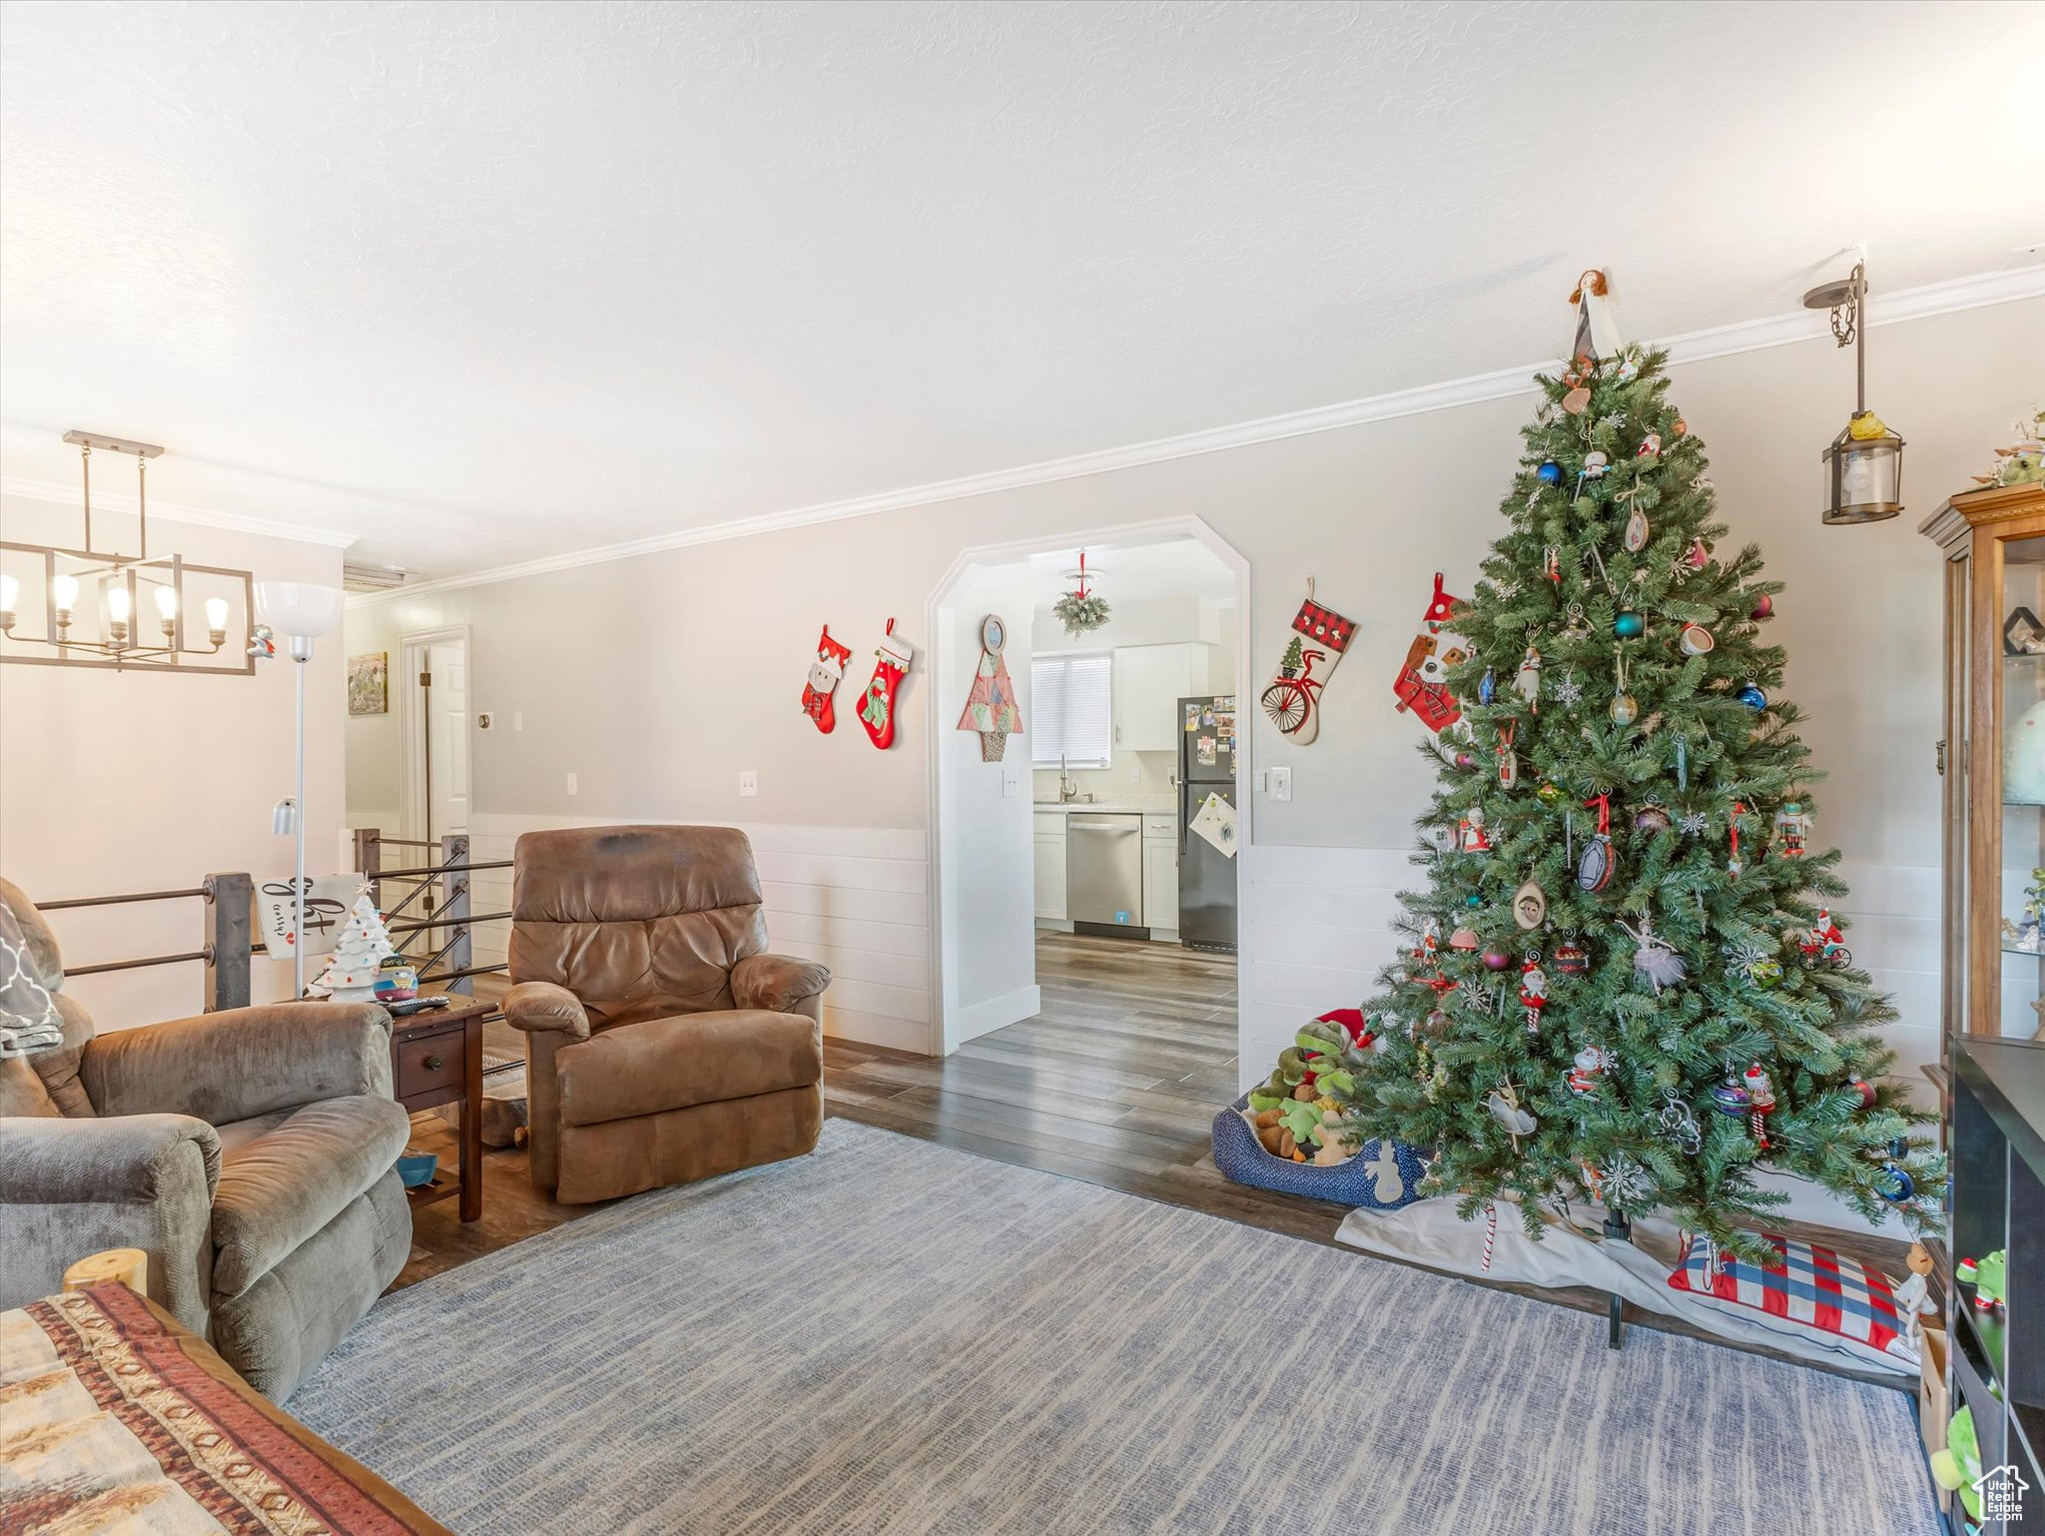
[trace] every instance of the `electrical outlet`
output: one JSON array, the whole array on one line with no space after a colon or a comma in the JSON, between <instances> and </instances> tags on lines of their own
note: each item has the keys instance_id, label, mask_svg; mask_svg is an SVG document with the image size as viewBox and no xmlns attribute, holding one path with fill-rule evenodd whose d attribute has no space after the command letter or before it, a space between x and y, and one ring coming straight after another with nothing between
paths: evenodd
<instances>
[{"instance_id":1,"label":"electrical outlet","mask_svg":"<svg viewBox=\"0 0 2045 1536\"><path fill-rule=\"evenodd\" d=\"M739 796L744 797L756 797L758 792L757 772L753 770L741 770L739 774Z\"/></svg>"},{"instance_id":2,"label":"electrical outlet","mask_svg":"<svg viewBox=\"0 0 2045 1536\"><path fill-rule=\"evenodd\" d=\"M1288 767L1272 767L1268 772L1269 799L1288 802L1292 799L1292 769Z\"/></svg>"},{"instance_id":3,"label":"electrical outlet","mask_svg":"<svg viewBox=\"0 0 2045 1536\"><path fill-rule=\"evenodd\" d=\"M1141 769L1139 764L1132 763L1128 770L1128 783L1133 786L1140 784L1141 780Z\"/></svg>"},{"instance_id":4,"label":"electrical outlet","mask_svg":"<svg viewBox=\"0 0 2045 1536\"><path fill-rule=\"evenodd\" d=\"M579 794L578 774L574 772L567 772L566 777L566 793L570 796L575 796Z\"/></svg>"},{"instance_id":5,"label":"electrical outlet","mask_svg":"<svg viewBox=\"0 0 2045 1536\"><path fill-rule=\"evenodd\" d=\"M1002 793L1004 798L1018 798L1022 792L1022 770L1020 766L1004 764L1002 768Z\"/></svg>"}]
</instances>

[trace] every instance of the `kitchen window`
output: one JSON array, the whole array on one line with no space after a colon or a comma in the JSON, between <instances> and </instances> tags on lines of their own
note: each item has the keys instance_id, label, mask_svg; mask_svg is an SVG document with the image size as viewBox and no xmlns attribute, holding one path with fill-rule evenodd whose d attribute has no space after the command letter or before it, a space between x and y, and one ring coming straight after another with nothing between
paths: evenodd
<instances>
[{"instance_id":1,"label":"kitchen window","mask_svg":"<svg viewBox=\"0 0 2045 1536\"><path fill-rule=\"evenodd\" d=\"M1112 652L1053 652L1032 657L1032 711L1027 738L1031 743L1033 768L1057 768L1062 760L1072 769L1100 769L1110 766L1113 737L1111 705Z\"/></svg>"}]
</instances>

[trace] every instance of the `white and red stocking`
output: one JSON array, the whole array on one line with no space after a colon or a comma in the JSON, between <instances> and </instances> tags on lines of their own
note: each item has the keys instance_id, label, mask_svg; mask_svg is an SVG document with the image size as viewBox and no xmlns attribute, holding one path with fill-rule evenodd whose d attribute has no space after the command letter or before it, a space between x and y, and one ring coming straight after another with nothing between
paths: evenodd
<instances>
[{"instance_id":1,"label":"white and red stocking","mask_svg":"<svg viewBox=\"0 0 2045 1536\"><path fill-rule=\"evenodd\" d=\"M895 732L895 705L897 690L913 661L914 647L894 635L895 620L891 618L876 653L876 666L857 713L876 748L884 750L891 746Z\"/></svg>"},{"instance_id":2,"label":"white and red stocking","mask_svg":"<svg viewBox=\"0 0 2045 1536\"><path fill-rule=\"evenodd\" d=\"M815 662L811 666L802 697L802 707L821 733L832 733L835 723L833 695L851 655L851 648L831 639L827 625L822 628Z\"/></svg>"},{"instance_id":3,"label":"white and red stocking","mask_svg":"<svg viewBox=\"0 0 2045 1536\"><path fill-rule=\"evenodd\" d=\"M1279 731L1301 744L1310 744L1318 735L1321 692L1354 635L1355 625L1350 619L1313 601L1313 584L1309 580L1308 595L1294 619L1278 668L1259 700Z\"/></svg>"},{"instance_id":4,"label":"white and red stocking","mask_svg":"<svg viewBox=\"0 0 2045 1536\"><path fill-rule=\"evenodd\" d=\"M1444 592L1441 572L1434 575L1434 593L1393 687L1400 711L1410 708L1430 731L1438 734L1460 719L1460 706L1447 687L1447 669L1468 657L1467 643L1445 627L1458 600Z\"/></svg>"}]
</instances>

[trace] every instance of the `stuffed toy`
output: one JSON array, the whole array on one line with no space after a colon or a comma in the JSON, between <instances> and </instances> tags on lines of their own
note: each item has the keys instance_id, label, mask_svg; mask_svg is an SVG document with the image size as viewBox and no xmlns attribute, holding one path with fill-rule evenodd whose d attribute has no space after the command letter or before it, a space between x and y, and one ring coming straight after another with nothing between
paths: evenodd
<instances>
[{"instance_id":1,"label":"stuffed toy","mask_svg":"<svg viewBox=\"0 0 2045 1536\"><path fill-rule=\"evenodd\" d=\"M1964 1259L1955 1267L1956 1280L1975 1286L1974 1306L1980 1311L1992 1312L2003 1304L2005 1297L2006 1273L2006 1250L1995 1250L1980 1260Z\"/></svg>"},{"instance_id":2,"label":"stuffed toy","mask_svg":"<svg viewBox=\"0 0 2045 1536\"><path fill-rule=\"evenodd\" d=\"M1276 1156L1325 1167L1338 1165L1354 1153L1331 1090L1347 1091L1354 1086L1353 1070L1362 1064L1361 1053L1371 1048L1373 1037L1360 1010L1346 1009L1323 1014L1298 1032L1294 1045L1282 1052L1271 1077L1248 1093L1248 1103L1261 1146Z\"/></svg>"},{"instance_id":3,"label":"stuffed toy","mask_svg":"<svg viewBox=\"0 0 2045 1536\"><path fill-rule=\"evenodd\" d=\"M1935 1482L1946 1491L1958 1493L1971 1518L1979 1523L1982 1513L1981 1492L1976 1485L1983 1475L1977 1436L1970 1409L1962 1406L1952 1417L1947 1428L1947 1447L1930 1455L1930 1465Z\"/></svg>"}]
</instances>

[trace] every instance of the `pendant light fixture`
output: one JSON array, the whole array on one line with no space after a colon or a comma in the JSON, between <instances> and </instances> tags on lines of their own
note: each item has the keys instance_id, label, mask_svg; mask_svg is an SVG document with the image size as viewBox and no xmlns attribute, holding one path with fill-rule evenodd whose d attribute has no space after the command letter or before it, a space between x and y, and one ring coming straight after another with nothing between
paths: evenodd
<instances>
[{"instance_id":1,"label":"pendant light fixture","mask_svg":"<svg viewBox=\"0 0 2045 1536\"><path fill-rule=\"evenodd\" d=\"M1821 456L1827 467L1827 499L1822 521L1827 525L1864 523L1895 518L1903 509L1900 494L1903 439L1891 430L1866 406L1865 373L1865 261L1860 261L1844 281L1822 285L1807 292L1802 300L1806 308L1829 310L1831 330L1838 347L1855 346L1857 387L1855 415Z\"/></svg>"}]
</instances>

